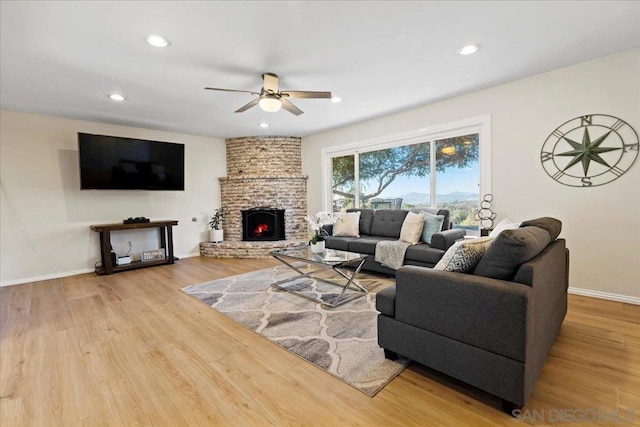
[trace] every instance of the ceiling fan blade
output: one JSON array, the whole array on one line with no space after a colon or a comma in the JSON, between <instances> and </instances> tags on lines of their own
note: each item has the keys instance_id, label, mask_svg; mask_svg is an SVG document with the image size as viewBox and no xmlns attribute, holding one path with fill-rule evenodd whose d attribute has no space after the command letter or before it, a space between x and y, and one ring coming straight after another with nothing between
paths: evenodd
<instances>
[{"instance_id":1,"label":"ceiling fan blade","mask_svg":"<svg viewBox=\"0 0 640 427\"><path fill-rule=\"evenodd\" d=\"M282 96L286 96L292 98L332 98L331 92L317 91L285 91L281 93Z\"/></svg>"},{"instance_id":2,"label":"ceiling fan blade","mask_svg":"<svg viewBox=\"0 0 640 427\"><path fill-rule=\"evenodd\" d=\"M232 92L247 93L255 95L260 95L260 93L251 91L239 90L228 89L220 88L206 87L203 89L209 90L224 91L228 92Z\"/></svg>"},{"instance_id":3,"label":"ceiling fan blade","mask_svg":"<svg viewBox=\"0 0 640 427\"><path fill-rule=\"evenodd\" d=\"M245 111L255 106L259 103L260 98L257 98L253 100L235 111L235 113L240 113Z\"/></svg>"},{"instance_id":4,"label":"ceiling fan blade","mask_svg":"<svg viewBox=\"0 0 640 427\"><path fill-rule=\"evenodd\" d=\"M276 74L270 73L264 73L262 76L264 83L264 90L272 92L275 94L279 93L278 92L278 77Z\"/></svg>"},{"instance_id":5,"label":"ceiling fan blade","mask_svg":"<svg viewBox=\"0 0 640 427\"><path fill-rule=\"evenodd\" d=\"M286 99L285 98L281 98L282 106L282 108L291 113L297 116L303 114L303 111L301 110L293 104Z\"/></svg>"}]
</instances>

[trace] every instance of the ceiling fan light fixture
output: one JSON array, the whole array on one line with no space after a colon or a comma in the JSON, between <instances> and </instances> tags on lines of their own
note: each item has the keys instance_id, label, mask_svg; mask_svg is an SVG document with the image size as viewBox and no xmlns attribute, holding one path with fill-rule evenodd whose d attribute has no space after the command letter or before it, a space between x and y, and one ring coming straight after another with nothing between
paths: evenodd
<instances>
[{"instance_id":1,"label":"ceiling fan light fixture","mask_svg":"<svg viewBox=\"0 0 640 427\"><path fill-rule=\"evenodd\" d=\"M264 95L259 101L259 105L262 110L266 112L275 112L279 111L282 106L282 102L278 97L271 95Z\"/></svg>"}]
</instances>

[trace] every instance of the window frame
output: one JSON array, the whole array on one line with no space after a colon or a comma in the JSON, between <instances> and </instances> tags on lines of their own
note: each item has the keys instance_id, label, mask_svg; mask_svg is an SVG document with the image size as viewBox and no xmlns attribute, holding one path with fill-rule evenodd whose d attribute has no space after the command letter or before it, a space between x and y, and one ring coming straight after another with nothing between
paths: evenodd
<instances>
[{"instance_id":1,"label":"window frame","mask_svg":"<svg viewBox=\"0 0 640 427\"><path fill-rule=\"evenodd\" d=\"M395 134L321 148L322 207L326 211L331 211L333 198L331 181L332 177L332 158L337 157L354 155L354 172L358 177L359 159L359 153L385 149L400 146L434 141L472 133L479 133L479 195L478 204L484 195L491 193L491 114L483 115ZM435 198L435 191L436 181L433 177L430 181L430 192L432 196L432 203ZM360 206L360 191L355 191L355 205ZM436 156L431 156L433 163ZM434 171L434 164L430 170Z\"/></svg>"}]
</instances>

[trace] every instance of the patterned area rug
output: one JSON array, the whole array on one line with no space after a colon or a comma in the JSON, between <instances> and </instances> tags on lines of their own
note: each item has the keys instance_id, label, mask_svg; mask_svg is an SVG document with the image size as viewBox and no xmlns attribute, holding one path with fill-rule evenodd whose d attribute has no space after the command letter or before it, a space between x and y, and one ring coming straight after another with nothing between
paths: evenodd
<instances>
[{"instance_id":1,"label":"patterned area rug","mask_svg":"<svg viewBox=\"0 0 640 427\"><path fill-rule=\"evenodd\" d=\"M383 351L377 344L377 312L375 308L375 292L393 284L394 280L361 273L358 277L358 282L368 290L368 294L332 309L291 293L272 289L270 284L296 274L284 265L271 268L217 280L184 288L184 292L196 298L239 323L305 359L368 395L373 396L406 367L409 361L403 358L393 361L385 359ZM335 292L341 289L318 279L306 278L295 282L291 285L303 289L313 297L325 301L335 297ZM329 269L328 273L335 279L335 273Z\"/></svg>"}]
</instances>

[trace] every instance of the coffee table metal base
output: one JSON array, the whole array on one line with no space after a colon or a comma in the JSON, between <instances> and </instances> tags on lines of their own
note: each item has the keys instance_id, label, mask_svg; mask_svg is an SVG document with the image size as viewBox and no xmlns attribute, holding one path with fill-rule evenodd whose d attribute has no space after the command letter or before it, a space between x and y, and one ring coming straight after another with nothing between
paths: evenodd
<instances>
[{"instance_id":1,"label":"coffee table metal base","mask_svg":"<svg viewBox=\"0 0 640 427\"><path fill-rule=\"evenodd\" d=\"M302 278L311 277L319 271L326 270L329 265L323 268L305 272L285 259L286 257L276 253L272 252L272 256L300 274L296 276L289 278L274 283L270 286L279 290L285 291L332 308L363 296L367 294L367 290L357 282L356 277L365 262L366 258L362 258L338 264L330 265L332 269L346 280L346 284L339 283L325 278L319 279L324 282L342 288L339 294L330 302L315 298L303 292L304 289L294 289L281 286L287 283L293 282ZM343 267L351 264L356 268L352 271L343 269ZM300 259L295 259L296 262L305 261ZM307 265L313 265L311 262Z\"/></svg>"}]
</instances>

